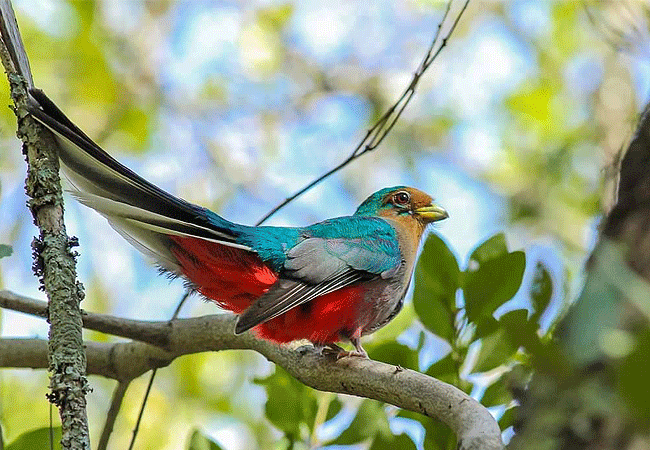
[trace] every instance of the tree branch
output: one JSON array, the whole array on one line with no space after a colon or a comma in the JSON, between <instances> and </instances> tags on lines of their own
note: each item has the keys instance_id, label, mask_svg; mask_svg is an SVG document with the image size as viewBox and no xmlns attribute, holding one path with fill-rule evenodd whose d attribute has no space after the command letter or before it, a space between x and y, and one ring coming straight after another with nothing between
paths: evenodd
<instances>
[{"instance_id":1,"label":"tree branch","mask_svg":"<svg viewBox=\"0 0 650 450\"><path fill-rule=\"evenodd\" d=\"M367 132L348 157L336 166L320 176L284 200L272 209L255 224L259 226L292 201L306 192L330 176L342 169L356 159L363 155L376 149L392 129L415 93L416 86L425 72L437 58L455 29L459 21L469 4L469 0L465 0L459 11L445 35L441 37L442 28L448 17L454 0L449 0L445 11L430 45L411 81L398 99L377 121Z\"/></svg>"},{"instance_id":2,"label":"tree branch","mask_svg":"<svg viewBox=\"0 0 650 450\"><path fill-rule=\"evenodd\" d=\"M109 440L111 434L125 395L130 383L129 381L119 381L114 391L110 407L107 413L106 419L98 445L97 450L107 450Z\"/></svg>"},{"instance_id":3,"label":"tree branch","mask_svg":"<svg viewBox=\"0 0 650 450\"><path fill-rule=\"evenodd\" d=\"M8 78L18 124L17 136L23 141L23 150L28 168L26 191L30 199L28 204L39 231L39 237L33 239L34 271L49 299L48 314L50 324L49 343L50 401L58 407L62 425L61 447L65 449L90 449L85 396L88 390L85 353L83 348L80 305L84 295L82 285L77 281L75 253L71 250L77 243L68 238L63 218L63 205L62 190L59 177L59 163L56 144L52 135L41 127L27 112L28 90L34 87L27 58L10 1L0 0L0 57Z\"/></svg>"},{"instance_id":4,"label":"tree branch","mask_svg":"<svg viewBox=\"0 0 650 450\"><path fill-rule=\"evenodd\" d=\"M44 262L37 261L51 299L59 293L65 301L58 304L52 300L51 305L7 292L0 292L0 306L52 319L54 330L61 314L68 313L74 332L67 336L67 348L72 348L72 361L58 359L56 334L53 330L50 343L54 372L52 380L53 392L66 392L67 397L59 399L63 424L70 423L76 430L64 430L65 448L88 448L87 421L85 417L85 366L87 361L87 372L118 380L121 388L116 391L115 405L119 403L129 381L150 370L168 365L179 356L201 352L231 349L250 349L258 352L305 384L319 390L355 395L385 402L441 420L451 427L458 437L460 449L503 449L498 424L484 407L457 388L417 372L379 362L358 358L346 358L339 360L321 355L308 346L295 349L256 339L250 332L236 337L233 332L235 318L230 315L211 316L162 322L136 321L89 313L81 314L78 307L83 294L74 271L74 256L63 225L57 155L46 148L55 148L51 138L24 113L25 87L32 87L31 78L23 79L21 75L30 73L27 67L20 67L22 45L10 45L10 49L0 49L10 80L19 118L19 134L24 137L29 161L35 161L42 153L48 163L45 172L53 186L44 199L36 196L38 189L34 189L34 200L31 204L37 223L41 224L42 237L38 244ZM373 127L346 161L282 204L287 203L320 181L363 154L377 147L394 125L414 93L419 79L443 47L467 5L467 1L437 51L433 51L438 40L437 35L413 79L400 98ZM0 367L48 368L48 342L37 339L1 339L0 344ZM129 338L135 341L108 344L88 342L83 350L79 323L87 328ZM0 0L4 30L3 41L15 44L19 36L8 0ZM62 268L69 277L63 284L57 276L51 285L50 267ZM66 406L82 406L83 422L79 422L78 410L72 415L67 415ZM60 367L66 369L63 374L72 374L75 385L68 384L68 379L58 376ZM58 253L49 254L46 250L53 242ZM36 151L30 145L44 143L45 149ZM76 345L70 347L70 335Z\"/></svg>"},{"instance_id":5,"label":"tree branch","mask_svg":"<svg viewBox=\"0 0 650 450\"><path fill-rule=\"evenodd\" d=\"M96 314L84 314L84 327L142 341L110 344L88 342L86 346L88 373L115 379L121 382L126 382L152 369L166 366L179 356L201 352L234 349L248 349L256 351L283 368L300 381L317 390L349 394L381 401L443 421L457 434L460 449L502 449L501 434L498 425L487 409L456 387L417 372L375 361L359 358L344 358L340 360L318 354L310 347L295 349L285 346L278 346L256 338L250 333L233 335L235 317L231 315L216 315L162 322L134 321ZM32 339L0 339L0 367L22 367L45 368L46 345L44 341ZM0 306L10 309L40 316L45 303L15 295L6 291L0 291Z\"/></svg>"}]
</instances>

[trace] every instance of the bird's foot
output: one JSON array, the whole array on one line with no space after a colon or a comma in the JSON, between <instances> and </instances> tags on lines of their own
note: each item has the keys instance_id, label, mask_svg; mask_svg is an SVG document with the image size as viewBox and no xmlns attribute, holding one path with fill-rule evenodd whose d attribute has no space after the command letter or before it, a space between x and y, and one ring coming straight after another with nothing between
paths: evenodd
<instances>
[{"instance_id":1,"label":"bird's foot","mask_svg":"<svg viewBox=\"0 0 650 450\"><path fill-rule=\"evenodd\" d=\"M351 343L354 345L356 352L358 352L360 356L365 358L368 359L369 357L367 353L363 347L362 348L360 337L356 337L351 339Z\"/></svg>"},{"instance_id":2,"label":"bird's foot","mask_svg":"<svg viewBox=\"0 0 650 450\"><path fill-rule=\"evenodd\" d=\"M356 350L350 351L345 351L342 349L337 355L337 360L346 357L358 357L368 359L368 354L362 346L359 338L351 338L350 341L354 346Z\"/></svg>"},{"instance_id":3,"label":"bird's foot","mask_svg":"<svg viewBox=\"0 0 650 450\"><path fill-rule=\"evenodd\" d=\"M345 352L345 350L339 346L333 343L328 344L314 344L314 347L317 353L318 353L322 356L338 356L341 352Z\"/></svg>"},{"instance_id":4,"label":"bird's foot","mask_svg":"<svg viewBox=\"0 0 650 450\"><path fill-rule=\"evenodd\" d=\"M355 350L349 351L344 351L340 352L336 355L336 359L339 360L346 357L356 357L368 359L369 358L367 352L365 352L366 351L362 349L362 351Z\"/></svg>"},{"instance_id":5,"label":"bird's foot","mask_svg":"<svg viewBox=\"0 0 650 450\"><path fill-rule=\"evenodd\" d=\"M307 345L303 345L297 348L296 351L302 356L316 352L316 353L321 354L320 350L319 349L316 345L312 345L308 344Z\"/></svg>"},{"instance_id":6,"label":"bird's foot","mask_svg":"<svg viewBox=\"0 0 650 450\"><path fill-rule=\"evenodd\" d=\"M354 346L356 350L348 351L338 345L333 343L323 344L314 344L315 351L322 356L334 356L338 360L347 357L353 357L368 358L368 355L361 345L359 339L351 339L351 342Z\"/></svg>"}]
</instances>

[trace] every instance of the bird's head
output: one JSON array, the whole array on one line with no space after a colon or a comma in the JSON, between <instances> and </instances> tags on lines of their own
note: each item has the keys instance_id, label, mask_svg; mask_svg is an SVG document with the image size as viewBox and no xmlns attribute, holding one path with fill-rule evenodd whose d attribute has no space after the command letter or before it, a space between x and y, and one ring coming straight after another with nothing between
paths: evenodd
<instances>
[{"instance_id":1,"label":"bird's head","mask_svg":"<svg viewBox=\"0 0 650 450\"><path fill-rule=\"evenodd\" d=\"M448 213L442 208L434 204L431 196L415 188L400 186L395 187L386 188L376 192L366 199L358 208L354 215L371 216L376 216L400 220L415 220L423 226L449 217Z\"/></svg>"}]
</instances>

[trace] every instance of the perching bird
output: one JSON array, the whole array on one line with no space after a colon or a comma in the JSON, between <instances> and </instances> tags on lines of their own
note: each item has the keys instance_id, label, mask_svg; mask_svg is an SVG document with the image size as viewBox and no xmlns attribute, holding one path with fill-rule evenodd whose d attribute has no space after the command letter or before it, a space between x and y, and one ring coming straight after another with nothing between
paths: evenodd
<instances>
[{"instance_id":1,"label":"perching bird","mask_svg":"<svg viewBox=\"0 0 650 450\"><path fill-rule=\"evenodd\" d=\"M361 336L373 332L390 321L400 311L413 271L419 243L427 224L449 217L445 210L433 204L430 196L416 189L401 186L383 189L373 194L360 205L354 215L331 219L302 228L256 227L233 223L206 209L177 198L145 180L112 158L71 122L43 92L34 88L28 62L11 9L2 1L0 28L15 67L23 74L30 93L28 111L54 133L60 146L60 157L77 199L106 217L112 226L139 250L150 256L167 272L184 278L197 291L223 308L239 314L234 333L243 333L251 328L260 337L280 344L305 338L323 350L328 347L344 355L367 356L360 342ZM357 351L343 352L335 344L342 340L349 340Z\"/></svg>"},{"instance_id":2,"label":"perching bird","mask_svg":"<svg viewBox=\"0 0 650 450\"><path fill-rule=\"evenodd\" d=\"M67 175L74 187L73 194L78 200L106 217L112 226L139 250L152 257L165 270L186 279L194 289L223 308L239 314L234 333L241 333L252 328L257 336L278 343L307 339L319 347L337 348L335 342L349 340L357 351L339 354L367 356L359 339L386 324L400 311L412 274L420 240L428 224L448 217L446 210L433 204L430 196L416 189L402 186L383 189L373 194L361 204L352 216L334 218L302 228L246 226L230 222L211 211L173 196L148 182L108 155L70 121L41 91L33 90L30 113L54 132L61 147L60 157Z\"/></svg>"}]
</instances>

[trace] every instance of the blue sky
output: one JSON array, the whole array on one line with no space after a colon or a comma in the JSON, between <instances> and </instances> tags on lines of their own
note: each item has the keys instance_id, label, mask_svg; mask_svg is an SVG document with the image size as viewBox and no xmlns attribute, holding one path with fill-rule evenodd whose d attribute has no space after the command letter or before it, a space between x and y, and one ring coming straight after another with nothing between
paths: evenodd
<instances>
[{"instance_id":1,"label":"blue sky","mask_svg":"<svg viewBox=\"0 0 650 450\"><path fill-rule=\"evenodd\" d=\"M154 183L186 199L214 208L227 219L251 225L281 200L348 156L371 123L372 106L361 91L319 92L305 101L305 93L315 89L312 79L286 72L281 62L288 52L308 67L333 77L354 79L372 74L387 99L397 98L409 81L431 38L442 12L442 6L431 7L429 2L296 2L283 32L273 35L256 18L257 8L284 5L278 1L236 2L178 2L154 20L141 1L107 2L101 8L104 26L143 49L144 61L163 99L142 154L106 146L109 152ZM485 180L484 173L508 163L504 140L513 120L503 101L541 71L534 44L548 39L553 10L550 2L517 1L503 3L504 16L473 2L474 10L425 77L404 115L404 123L450 114L455 120L447 135L422 150L416 141L412 162L393 147L410 144L388 140L379 149L348 166L274 216L269 225L303 225L331 217L350 214L367 195L388 185L413 185L430 193L450 212L450 219L434 227L463 263L475 245L498 231L505 231L511 248L525 248L531 269L538 258L547 264L558 286L564 285L566 263L575 274L581 270L582 259L565 259L563 244L554 237L509 224L508 191ZM110 293L113 305L84 304L85 309L108 308L115 315L146 320L168 319L183 291L182 283L167 281L114 231L102 217L66 197L67 232L80 238L79 275L87 287ZM16 152L10 169L0 170L0 242L14 245L14 256L0 261L2 287L28 296L44 298L31 271L30 242L35 231L24 205L24 168L13 132L2 131L3 148ZM569 119L583 121L593 106L590 99L602 81L606 67L601 52L585 51L568 62L563 78L578 106ZM19 18L28 16L42 32L61 40L74 36L79 23L73 8L58 0L16 0ZM2 336L47 336L46 322L3 310ZM643 52L620 58L632 74L637 102L644 103L650 90L650 66ZM602 158L589 156L580 163L581 171L598 181ZM183 315L215 313L216 308L194 298ZM594 243L596 218L580 231L585 251ZM221 94L209 104L202 96L207 86L216 86ZM555 302L559 306L563 290L557 288ZM514 301L527 305L525 294ZM70 116L83 127L84 118ZM523 284L532 281L530 269Z\"/></svg>"}]
</instances>

